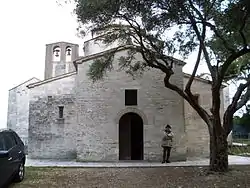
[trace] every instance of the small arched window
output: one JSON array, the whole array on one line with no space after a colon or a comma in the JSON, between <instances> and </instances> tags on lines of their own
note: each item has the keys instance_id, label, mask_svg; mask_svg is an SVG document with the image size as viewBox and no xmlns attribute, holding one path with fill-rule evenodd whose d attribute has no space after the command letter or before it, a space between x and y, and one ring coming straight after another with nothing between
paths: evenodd
<instances>
[{"instance_id":1,"label":"small arched window","mask_svg":"<svg viewBox=\"0 0 250 188\"><path fill-rule=\"evenodd\" d=\"M59 48L58 46L54 48L53 51L53 61L60 61L61 55L61 51L60 46Z\"/></svg>"},{"instance_id":2,"label":"small arched window","mask_svg":"<svg viewBox=\"0 0 250 188\"><path fill-rule=\"evenodd\" d=\"M66 62L68 62L72 60L72 57L71 59L72 55L72 51L71 47L68 46L66 49Z\"/></svg>"}]
</instances>

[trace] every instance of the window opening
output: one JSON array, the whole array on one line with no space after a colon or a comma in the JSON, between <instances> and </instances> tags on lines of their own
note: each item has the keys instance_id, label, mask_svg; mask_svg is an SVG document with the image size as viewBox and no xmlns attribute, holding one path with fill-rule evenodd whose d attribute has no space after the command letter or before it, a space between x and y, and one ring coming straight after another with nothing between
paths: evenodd
<instances>
[{"instance_id":1,"label":"window opening","mask_svg":"<svg viewBox=\"0 0 250 188\"><path fill-rule=\"evenodd\" d=\"M59 106L59 118L63 118L63 116L64 106Z\"/></svg>"},{"instance_id":2,"label":"window opening","mask_svg":"<svg viewBox=\"0 0 250 188\"><path fill-rule=\"evenodd\" d=\"M55 47L53 51L53 61L60 61L60 57L61 53L60 55L61 51L60 47Z\"/></svg>"},{"instance_id":3,"label":"window opening","mask_svg":"<svg viewBox=\"0 0 250 188\"><path fill-rule=\"evenodd\" d=\"M72 51L71 47L67 47L66 50L66 62L67 62L71 61Z\"/></svg>"},{"instance_id":4,"label":"window opening","mask_svg":"<svg viewBox=\"0 0 250 188\"><path fill-rule=\"evenodd\" d=\"M125 90L125 105L137 105L137 89L127 89L129 90Z\"/></svg>"}]
</instances>

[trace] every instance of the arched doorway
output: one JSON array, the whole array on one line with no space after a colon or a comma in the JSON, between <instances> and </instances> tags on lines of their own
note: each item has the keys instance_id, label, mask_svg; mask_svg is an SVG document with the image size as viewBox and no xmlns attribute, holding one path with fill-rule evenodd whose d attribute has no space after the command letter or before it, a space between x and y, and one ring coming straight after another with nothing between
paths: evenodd
<instances>
[{"instance_id":1,"label":"arched doorway","mask_svg":"<svg viewBox=\"0 0 250 188\"><path fill-rule=\"evenodd\" d=\"M143 160L143 154L144 154L143 150L144 146L143 137L143 120L138 114L130 112L125 114L120 118L119 123L119 160Z\"/></svg>"}]
</instances>

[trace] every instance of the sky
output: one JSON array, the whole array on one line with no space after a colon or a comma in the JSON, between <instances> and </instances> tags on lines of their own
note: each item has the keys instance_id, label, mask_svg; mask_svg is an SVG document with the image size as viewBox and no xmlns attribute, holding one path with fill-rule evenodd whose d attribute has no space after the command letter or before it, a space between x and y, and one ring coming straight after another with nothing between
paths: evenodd
<instances>
[{"instance_id":1,"label":"sky","mask_svg":"<svg viewBox=\"0 0 250 188\"><path fill-rule=\"evenodd\" d=\"M0 127L6 127L7 117L8 95L8 90L25 81L33 77L36 77L40 79L44 79L45 50L45 46L47 43L51 43L59 41L66 41L79 44L81 48L83 43L83 39L77 37L77 26L76 17L72 16L72 6L58 6L55 0L44 0L40 1L36 0L13 1L7 0L2 0L0 3L0 22L1 26L0 33L0 39L1 43L0 47L1 65L2 65L0 77L1 82L0 103Z\"/></svg>"},{"instance_id":2,"label":"sky","mask_svg":"<svg viewBox=\"0 0 250 188\"><path fill-rule=\"evenodd\" d=\"M2 0L0 3L0 22L1 26L0 33L0 39L1 43L0 48L2 71L0 75L1 84L0 101L0 128L6 127L7 121L8 95L8 90L33 77L36 77L40 79L44 79L45 49L46 44L60 41L64 41L79 44L80 46L80 56L83 52L81 51L84 40L78 37L76 29L78 25L75 17L72 13L74 6L70 5L59 6L56 2L56 0L46 0L38 1L32 0L18 1ZM193 67L192 64L196 57L191 55L187 61L191 63L185 66L184 71L190 73ZM202 73L203 68L204 70L204 65L200 69Z\"/></svg>"}]
</instances>

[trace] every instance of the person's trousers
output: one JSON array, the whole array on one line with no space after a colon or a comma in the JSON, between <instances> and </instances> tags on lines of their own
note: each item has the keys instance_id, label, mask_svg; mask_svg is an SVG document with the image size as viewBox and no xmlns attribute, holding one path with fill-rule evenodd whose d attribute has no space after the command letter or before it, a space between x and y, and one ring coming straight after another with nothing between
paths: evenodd
<instances>
[{"instance_id":1,"label":"person's trousers","mask_svg":"<svg viewBox=\"0 0 250 188\"><path fill-rule=\"evenodd\" d=\"M163 147L163 161L168 161L170 156L170 152L171 152L171 147L168 147L168 146L162 146ZM166 155L168 155L166 156ZM167 158L166 157L167 157Z\"/></svg>"}]
</instances>

